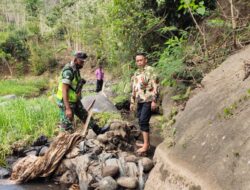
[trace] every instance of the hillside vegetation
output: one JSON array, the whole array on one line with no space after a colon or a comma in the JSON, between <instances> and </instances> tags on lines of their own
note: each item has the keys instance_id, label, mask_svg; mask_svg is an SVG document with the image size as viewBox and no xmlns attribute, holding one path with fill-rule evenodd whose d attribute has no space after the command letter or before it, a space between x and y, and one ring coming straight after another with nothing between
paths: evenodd
<instances>
[{"instance_id":1,"label":"hillside vegetation","mask_svg":"<svg viewBox=\"0 0 250 190\"><path fill-rule=\"evenodd\" d=\"M117 0L44 0L15 0L11 1L3 0L0 4L0 24L1 28L0 41L0 68L5 75L21 75L28 72L39 75L46 71L51 72L75 50L83 50L89 52L91 60L97 61L101 59L111 71L118 67L122 69L126 82L134 68L133 58L136 51L143 51L148 53L150 64L154 65L158 70L164 85L177 86L177 93L185 93L187 86L195 87L207 72L216 67L231 52L249 43L250 32L249 19L249 1L245 0L236 1L208 0L155 0L145 1L133 0L129 1Z\"/></svg>"}]
</instances>

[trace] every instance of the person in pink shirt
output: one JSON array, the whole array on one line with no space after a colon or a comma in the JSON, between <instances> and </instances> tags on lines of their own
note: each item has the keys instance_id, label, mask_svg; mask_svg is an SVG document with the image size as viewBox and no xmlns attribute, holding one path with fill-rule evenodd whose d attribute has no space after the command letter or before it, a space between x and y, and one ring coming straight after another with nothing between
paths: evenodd
<instances>
[{"instance_id":1,"label":"person in pink shirt","mask_svg":"<svg viewBox=\"0 0 250 190\"><path fill-rule=\"evenodd\" d=\"M98 92L102 90L104 76L104 72L102 66L102 64L99 64L99 66L96 70L95 73L97 81L96 84L96 92Z\"/></svg>"}]
</instances>

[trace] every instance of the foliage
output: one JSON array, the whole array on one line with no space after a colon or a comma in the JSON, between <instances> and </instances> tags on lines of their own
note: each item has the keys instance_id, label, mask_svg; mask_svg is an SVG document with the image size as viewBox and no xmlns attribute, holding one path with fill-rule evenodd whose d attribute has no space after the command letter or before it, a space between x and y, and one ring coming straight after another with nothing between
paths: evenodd
<instances>
[{"instance_id":1,"label":"foliage","mask_svg":"<svg viewBox=\"0 0 250 190\"><path fill-rule=\"evenodd\" d=\"M6 54L10 54L13 57L18 61L27 62L28 59L30 55L30 52L26 42L26 35L24 31L17 31L12 33L11 33L6 40L6 41L1 44L0 47Z\"/></svg>"},{"instance_id":2,"label":"foliage","mask_svg":"<svg viewBox=\"0 0 250 190\"><path fill-rule=\"evenodd\" d=\"M0 89L1 87L0 95L3 95L14 94L18 96L23 96L27 97L36 96L40 94L40 91L47 88L48 83L47 79L41 79L35 78L37 79L31 78L33 79L25 79L7 80L0 80Z\"/></svg>"},{"instance_id":3,"label":"foliage","mask_svg":"<svg viewBox=\"0 0 250 190\"><path fill-rule=\"evenodd\" d=\"M199 15L203 15L201 16L205 15L206 9L205 5L204 7L204 2L203 0L199 0L196 4L196 0L180 0L180 5L178 9L179 10L185 9L184 10L184 14L185 12L185 11L189 9L193 12Z\"/></svg>"},{"instance_id":4,"label":"foliage","mask_svg":"<svg viewBox=\"0 0 250 190\"><path fill-rule=\"evenodd\" d=\"M58 120L58 109L56 105L51 103L47 98L43 97L42 98L25 100L26 99L21 98L11 101L4 105L0 106L0 165L3 165L6 155L11 153L12 150L11 147L14 143L18 141L22 141L22 147L30 143L43 134L49 137L53 136L55 131L55 127Z\"/></svg>"},{"instance_id":5,"label":"foliage","mask_svg":"<svg viewBox=\"0 0 250 190\"><path fill-rule=\"evenodd\" d=\"M171 97L171 99L175 100L176 101L180 101L187 100L189 97L191 91L191 87L188 87L185 93L186 94L179 94Z\"/></svg>"},{"instance_id":6,"label":"foliage","mask_svg":"<svg viewBox=\"0 0 250 190\"><path fill-rule=\"evenodd\" d=\"M159 73L162 80L161 81L162 84L165 85L174 85L172 84L176 81L173 80L173 74L177 72L183 68L184 67L183 63L184 59L184 45L185 41L184 37L179 38L175 36L168 40L165 43L167 47L166 47L161 55L159 60L155 65Z\"/></svg>"},{"instance_id":7,"label":"foliage","mask_svg":"<svg viewBox=\"0 0 250 190\"><path fill-rule=\"evenodd\" d=\"M98 126L102 127L106 124L112 120L117 119L121 119L121 115L117 113L103 112L101 113L95 113L93 117L95 121L96 119Z\"/></svg>"},{"instance_id":8,"label":"foliage","mask_svg":"<svg viewBox=\"0 0 250 190\"><path fill-rule=\"evenodd\" d=\"M29 60L31 64L31 70L37 75L39 75L52 68L56 66L57 64L57 62L55 58L53 58L53 51L48 47L43 46L45 45L39 44L41 45L34 44L30 44L31 54L31 56Z\"/></svg>"}]
</instances>

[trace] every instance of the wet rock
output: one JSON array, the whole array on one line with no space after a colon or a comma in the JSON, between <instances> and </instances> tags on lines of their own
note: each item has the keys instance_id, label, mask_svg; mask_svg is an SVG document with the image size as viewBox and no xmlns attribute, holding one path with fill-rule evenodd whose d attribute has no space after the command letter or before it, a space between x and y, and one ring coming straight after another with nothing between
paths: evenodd
<instances>
[{"instance_id":1,"label":"wet rock","mask_svg":"<svg viewBox=\"0 0 250 190\"><path fill-rule=\"evenodd\" d=\"M130 155L126 157L125 156L125 161L128 162L137 162L138 161L138 157L137 157L134 155Z\"/></svg>"},{"instance_id":2,"label":"wet rock","mask_svg":"<svg viewBox=\"0 0 250 190\"><path fill-rule=\"evenodd\" d=\"M1 96L1 99L4 100L10 100L15 99L18 97L14 94L10 94L10 95Z\"/></svg>"},{"instance_id":3,"label":"wet rock","mask_svg":"<svg viewBox=\"0 0 250 190\"><path fill-rule=\"evenodd\" d=\"M119 171L121 176L125 176L126 172L126 167L127 169L126 163L123 157L120 157L118 160Z\"/></svg>"},{"instance_id":4,"label":"wet rock","mask_svg":"<svg viewBox=\"0 0 250 190\"><path fill-rule=\"evenodd\" d=\"M98 139L101 143L105 143L104 144L108 142L108 138L106 134L101 134L97 136L97 141Z\"/></svg>"},{"instance_id":5,"label":"wet rock","mask_svg":"<svg viewBox=\"0 0 250 190\"><path fill-rule=\"evenodd\" d=\"M99 183L99 190L115 190L117 189L117 185L116 181L111 177L110 176L103 178Z\"/></svg>"},{"instance_id":6,"label":"wet rock","mask_svg":"<svg viewBox=\"0 0 250 190\"><path fill-rule=\"evenodd\" d=\"M115 130L114 133L115 136L121 136L119 137L125 138L127 134L125 130L122 128L118 130Z\"/></svg>"},{"instance_id":7,"label":"wet rock","mask_svg":"<svg viewBox=\"0 0 250 190\"><path fill-rule=\"evenodd\" d=\"M99 160L102 162L104 162L109 159L113 158L113 154L112 153L108 153L104 152L99 155Z\"/></svg>"},{"instance_id":8,"label":"wet rock","mask_svg":"<svg viewBox=\"0 0 250 190\"><path fill-rule=\"evenodd\" d=\"M90 130L89 128L88 133L86 137L86 139L95 139L97 136L95 132L91 129Z\"/></svg>"},{"instance_id":9,"label":"wet rock","mask_svg":"<svg viewBox=\"0 0 250 190\"><path fill-rule=\"evenodd\" d=\"M111 158L111 159L106 160L105 164L107 165L105 166L115 166L119 167L118 161L119 160L115 158Z\"/></svg>"},{"instance_id":10,"label":"wet rock","mask_svg":"<svg viewBox=\"0 0 250 190\"><path fill-rule=\"evenodd\" d=\"M114 132L113 131L109 131L105 133L109 139L113 137L114 137Z\"/></svg>"},{"instance_id":11,"label":"wet rock","mask_svg":"<svg viewBox=\"0 0 250 190\"><path fill-rule=\"evenodd\" d=\"M139 175L139 171L137 165L133 162L127 162L126 164L127 168L126 172L127 176L132 177L137 177Z\"/></svg>"},{"instance_id":12,"label":"wet rock","mask_svg":"<svg viewBox=\"0 0 250 190\"><path fill-rule=\"evenodd\" d=\"M91 140L84 141L86 146L90 148L94 148L96 145L96 143L94 139L89 139ZM98 140L98 142L99 142L99 141Z\"/></svg>"},{"instance_id":13,"label":"wet rock","mask_svg":"<svg viewBox=\"0 0 250 190\"><path fill-rule=\"evenodd\" d=\"M99 181L103 178L102 175L102 167L100 163L98 162L93 162L88 168L88 172L92 174L97 181ZM92 187L92 184L91 185Z\"/></svg>"},{"instance_id":14,"label":"wet rock","mask_svg":"<svg viewBox=\"0 0 250 190\"><path fill-rule=\"evenodd\" d=\"M135 189L138 185L138 181L137 178L133 177L121 177L117 179L117 184L123 187L131 189Z\"/></svg>"},{"instance_id":15,"label":"wet rock","mask_svg":"<svg viewBox=\"0 0 250 190\"><path fill-rule=\"evenodd\" d=\"M42 135L35 140L37 141L34 141L32 146L40 146L44 145L48 143L48 138L46 136Z\"/></svg>"},{"instance_id":16,"label":"wet rock","mask_svg":"<svg viewBox=\"0 0 250 190\"><path fill-rule=\"evenodd\" d=\"M70 184L76 183L78 182L77 178L77 174L76 173L71 171L72 170L69 170L67 171L61 176L59 181L61 182L59 183Z\"/></svg>"},{"instance_id":17,"label":"wet rock","mask_svg":"<svg viewBox=\"0 0 250 190\"><path fill-rule=\"evenodd\" d=\"M10 175L10 171L4 168L0 167L0 179L8 178Z\"/></svg>"},{"instance_id":18,"label":"wet rock","mask_svg":"<svg viewBox=\"0 0 250 190\"><path fill-rule=\"evenodd\" d=\"M102 148L97 146L98 147L93 148L92 152L97 155L98 155L102 152Z\"/></svg>"},{"instance_id":19,"label":"wet rock","mask_svg":"<svg viewBox=\"0 0 250 190\"><path fill-rule=\"evenodd\" d=\"M109 176L114 177L118 175L119 171L119 167L117 166L105 166L103 167L102 176L104 177Z\"/></svg>"},{"instance_id":20,"label":"wet rock","mask_svg":"<svg viewBox=\"0 0 250 190\"><path fill-rule=\"evenodd\" d=\"M49 148L47 146L43 146L45 147L42 147L39 153L39 156L43 156L47 151Z\"/></svg>"},{"instance_id":21,"label":"wet rock","mask_svg":"<svg viewBox=\"0 0 250 190\"><path fill-rule=\"evenodd\" d=\"M89 148L88 147L85 142L86 141L81 141L78 146L79 148L80 153L83 154L87 152Z\"/></svg>"},{"instance_id":22,"label":"wet rock","mask_svg":"<svg viewBox=\"0 0 250 190\"><path fill-rule=\"evenodd\" d=\"M141 160L143 166L143 170L144 172L148 172L153 168L154 164L152 160L146 157L143 157Z\"/></svg>"},{"instance_id":23,"label":"wet rock","mask_svg":"<svg viewBox=\"0 0 250 190\"><path fill-rule=\"evenodd\" d=\"M105 150L108 151L115 150L117 148L114 144L110 143L105 146Z\"/></svg>"},{"instance_id":24,"label":"wet rock","mask_svg":"<svg viewBox=\"0 0 250 190\"><path fill-rule=\"evenodd\" d=\"M30 150L32 151L27 151L26 154L26 156L32 155L33 156L37 156L37 151L35 150Z\"/></svg>"},{"instance_id":25,"label":"wet rock","mask_svg":"<svg viewBox=\"0 0 250 190\"><path fill-rule=\"evenodd\" d=\"M121 128L122 124L119 122L113 122L112 124L111 122L110 129L111 130L119 130Z\"/></svg>"}]
</instances>

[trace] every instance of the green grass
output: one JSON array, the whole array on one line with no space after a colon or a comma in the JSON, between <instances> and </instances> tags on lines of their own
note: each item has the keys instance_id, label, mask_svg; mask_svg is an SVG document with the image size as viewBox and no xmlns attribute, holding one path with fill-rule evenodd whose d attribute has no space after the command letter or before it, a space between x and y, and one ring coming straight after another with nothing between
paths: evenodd
<instances>
[{"instance_id":1,"label":"green grass","mask_svg":"<svg viewBox=\"0 0 250 190\"><path fill-rule=\"evenodd\" d=\"M94 119L100 127L102 127L110 121L116 119L120 119L121 121L121 115L118 113L103 112L101 113L94 113L93 117Z\"/></svg>"},{"instance_id":2,"label":"green grass","mask_svg":"<svg viewBox=\"0 0 250 190\"><path fill-rule=\"evenodd\" d=\"M1 91L0 92L0 96L2 96L10 94L14 94L18 96L22 96L29 97L38 96L40 93L40 91L48 88L48 80L46 79L35 78L31 78L29 79L20 79L4 80L0 80L0 87Z\"/></svg>"},{"instance_id":3,"label":"green grass","mask_svg":"<svg viewBox=\"0 0 250 190\"><path fill-rule=\"evenodd\" d=\"M19 98L9 102L3 106L0 106L0 165L4 165L6 156L11 153L11 147L14 143L21 142L22 146L30 143L34 141L38 137L43 134L49 137L53 136L56 128L56 124L59 120L58 116L59 112L57 105L48 100L45 96L40 98L32 99L25 100L24 98Z\"/></svg>"}]
</instances>

